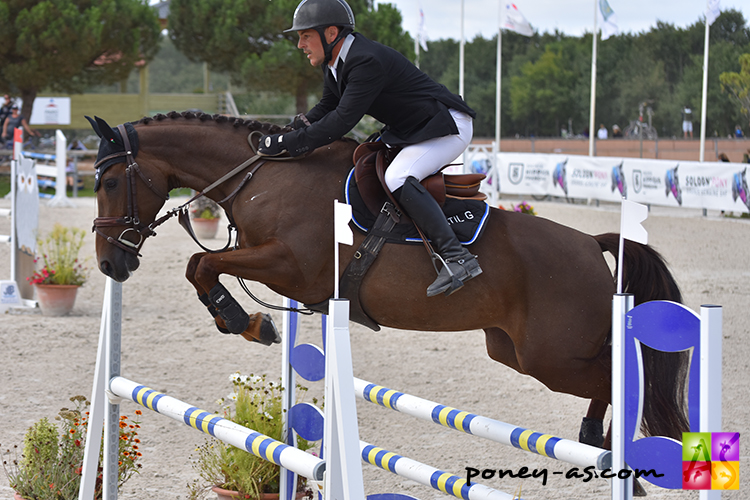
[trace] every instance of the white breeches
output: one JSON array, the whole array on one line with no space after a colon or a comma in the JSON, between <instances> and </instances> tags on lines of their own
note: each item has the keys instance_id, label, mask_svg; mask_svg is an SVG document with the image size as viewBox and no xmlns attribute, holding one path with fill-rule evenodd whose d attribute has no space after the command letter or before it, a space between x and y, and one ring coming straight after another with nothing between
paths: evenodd
<instances>
[{"instance_id":1,"label":"white breeches","mask_svg":"<svg viewBox=\"0 0 750 500\"><path fill-rule=\"evenodd\" d=\"M416 144L405 147L395 158L385 172L385 181L388 187L392 192L401 187L409 176L413 176L420 181L437 171L444 166L452 162L461 155L470 143L473 136L473 119L465 113L450 108L451 114L460 133L432 139Z\"/></svg>"}]
</instances>

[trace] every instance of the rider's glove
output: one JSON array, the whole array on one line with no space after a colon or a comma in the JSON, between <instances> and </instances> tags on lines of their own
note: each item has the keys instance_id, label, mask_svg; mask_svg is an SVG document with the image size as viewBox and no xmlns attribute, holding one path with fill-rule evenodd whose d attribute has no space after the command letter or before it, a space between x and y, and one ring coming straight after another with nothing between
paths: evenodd
<instances>
[{"instance_id":1,"label":"rider's glove","mask_svg":"<svg viewBox=\"0 0 750 500\"><path fill-rule=\"evenodd\" d=\"M269 135L266 135L261 138L258 148L258 154L264 156L277 156L286 151L286 148L283 141L283 135L279 134L273 134Z\"/></svg>"},{"instance_id":2,"label":"rider's glove","mask_svg":"<svg viewBox=\"0 0 750 500\"><path fill-rule=\"evenodd\" d=\"M291 128L295 130L306 127L310 125L310 123L304 114L305 113L299 113L293 118L291 122L285 125L285 127Z\"/></svg>"}]
</instances>

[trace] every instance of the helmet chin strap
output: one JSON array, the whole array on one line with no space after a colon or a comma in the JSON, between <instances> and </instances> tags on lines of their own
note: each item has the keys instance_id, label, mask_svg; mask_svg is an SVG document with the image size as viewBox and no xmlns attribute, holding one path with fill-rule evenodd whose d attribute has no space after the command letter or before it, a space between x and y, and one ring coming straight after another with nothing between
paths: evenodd
<instances>
[{"instance_id":1,"label":"helmet chin strap","mask_svg":"<svg viewBox=\"0 0 750 500\"><path fill-rule=\"evenodd\" d=\"M323 70L327 64L331 62L333 49L339 41L340 41L353 31L349 28L340 28L338 35L330 44L326 42L325 33L325 28L319 27L315 29L319 34L324 50L324 55Z\"/></svg>"}]
</instances>

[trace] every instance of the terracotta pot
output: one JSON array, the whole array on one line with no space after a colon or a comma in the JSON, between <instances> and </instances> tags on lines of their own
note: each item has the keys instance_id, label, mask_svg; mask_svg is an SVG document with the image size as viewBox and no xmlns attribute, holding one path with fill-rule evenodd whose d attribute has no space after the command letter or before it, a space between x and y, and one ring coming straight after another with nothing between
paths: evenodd
<instances>
[{"instance_id":1,"label":"terracotta pot","mask_svg":"<svg viewBox=\"0 0 750 500\"><path fill-rule=\"evenodd\" d=\"M14 492L14 500L25 500L18 492Z\"/></svg>"},{"instance_id":2,"label":"terracotta pot","mask_svg":"<svg viewBox=\"0 0 750 500\"><path fill-rule=\"evenodd\" d=\"M73 308L79 285L48 285L36 284L35 286L38 302L44 316L63 316L68 314Z\"/></svg>"},{"instance_id":3,"label":"terracotta pot","mask_svg":"<svg viewBox=\"0 0 750 500\"><path fill-rule=\"evenodd\" d=\"M244 500L240 493L238 491L228 490L216 486L212 486L212 491L216 493L218 497L218 500ZM279 500L279 493L262 493L259 500ZM296 495L296 500L300 500L306 496L306 491L298 491Z\"/></svg>"},{"instance_id":4,"label":"terracotta pot","mask_svg":"<svg viewBox=\"0 0 750 500\"><path fill-rule=\"evenodd\" d=\"M211 239L215 238L218 228L220 220L219 218L212 219L194 218L192 221L194 231L197 237L201 239Z\"/></svg>"}]
</instances>

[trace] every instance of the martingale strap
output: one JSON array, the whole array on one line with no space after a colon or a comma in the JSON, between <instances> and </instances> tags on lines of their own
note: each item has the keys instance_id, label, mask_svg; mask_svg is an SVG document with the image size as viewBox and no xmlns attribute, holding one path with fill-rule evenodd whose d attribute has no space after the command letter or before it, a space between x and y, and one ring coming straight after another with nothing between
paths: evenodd
<instances>
[{"instance_id":1,"label":"martingale strap","mask_svg":"<svg viewBox=\"0 0 750 500\"><path fill-rule=\"evenodd\" d=\"M381 330L379 325L365 313L361 305L359 291L365 275L377 257L386 241L387 237L395 226L400 217L400 213L391 202L386 202L380 212L373 228L369 231L367 236L356 252L346 268L340 282L341 295L350 300L351 320L377 331Z\"/></svg>"}]
</instances>

